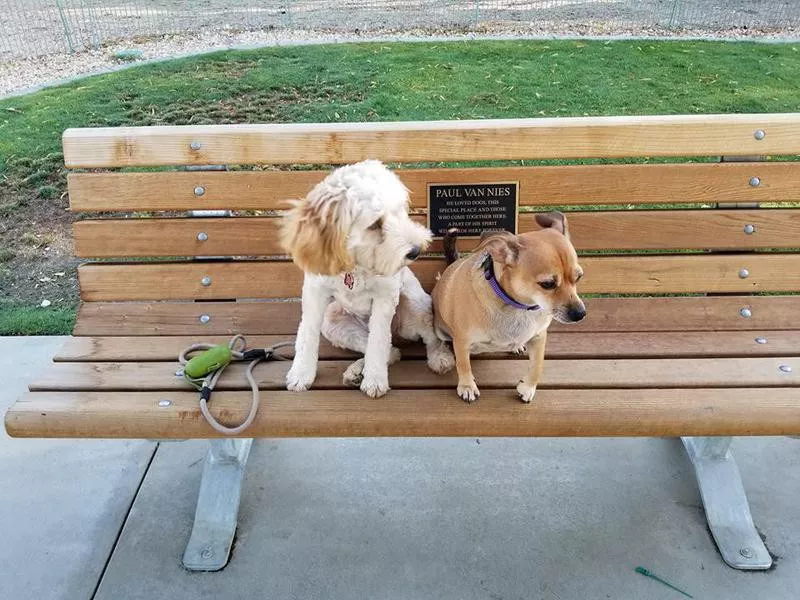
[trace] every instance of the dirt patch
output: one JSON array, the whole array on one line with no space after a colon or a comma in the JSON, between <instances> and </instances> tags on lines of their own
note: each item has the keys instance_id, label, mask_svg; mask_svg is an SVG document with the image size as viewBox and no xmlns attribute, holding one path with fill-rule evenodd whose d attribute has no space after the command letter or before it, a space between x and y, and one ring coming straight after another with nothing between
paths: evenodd
<instances>
[{"instance_id":1,"label":"dirt patch","mask_svg":"<svg viewBox=\"0 0 800 600\"><path fill-rule=\"evenodd\" d=\"M257 123L286 121L287 107L299 112L309 104L330 102L335 100L338 104L361 101L364 94L346 90L341 86L327 89L310 88L292 88L277 90L256 90L242 94L234 98L226 98L213 102L203 99L183 99L168 106L162 106L144 102L132 97L127 99L126 120L132 124L147 126L156 125L191 125Z\"/></svg>"},{"instance_id":2,"label":"dirt patch","mask_svg":"<svg viewBox=\"0 0 800 600\"><path fill-rule=\"evenodd\" d=\"M76 269L79 262L75 257L71 232L72 215L68 211L66 197L44 198L23 190L12 190L8 193L3 193L3 216L0 222L0 237L3 241L0 247L0 278L3 290L2 296L16 304L34 306L44 303L55 308L75 306L78 296Z\"/></svg>"},{"instance_id":3,"label":"dirt patch","mask_svg":"<svg viewBox=\"0 0 800 600\"><path fill-rule=\"evenodd\" d=\"M55 308L74 306L77 302L78 290L76 271L78 262L75 258L71 233L72 216L69 212L66 191L66 179L62 154L52 154L34 158L11 156L7 159L8 173L0 184L0 276L3 290L1 296L15 304L34 306L44 303Z\"/></svg>"}]
</instances>

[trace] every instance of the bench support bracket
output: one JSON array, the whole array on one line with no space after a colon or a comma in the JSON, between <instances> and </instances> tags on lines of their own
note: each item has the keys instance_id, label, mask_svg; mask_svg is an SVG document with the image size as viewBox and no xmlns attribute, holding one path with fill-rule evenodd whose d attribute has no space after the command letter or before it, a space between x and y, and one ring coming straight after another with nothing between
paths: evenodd
<instances>
[{"instance_id":1,"label":"bench support bracket","mask_svg":"<svg viewBox=\"0 0 800 600\"><path fill-rule=\"evenodd\" d=\"M189 571L217 571L225 567L228 561L236 529L245 466L253 439L212 439L204 466L193 527L189 541L182 560L183 566Z\"/></svg>"},{"instance_id":2,"label":"bench support bracket","mask_svg":"<svg viewBox=\"0 0 800 600\"><path fill-rule=\"evenodd\" d=\"M732 568L743 570L765 570L771 567L772 559L754 525L738 468L730 451L731 437L681 437L682 441L693 464L709 528L724 561Z\"/></svg>"}]
</instances>

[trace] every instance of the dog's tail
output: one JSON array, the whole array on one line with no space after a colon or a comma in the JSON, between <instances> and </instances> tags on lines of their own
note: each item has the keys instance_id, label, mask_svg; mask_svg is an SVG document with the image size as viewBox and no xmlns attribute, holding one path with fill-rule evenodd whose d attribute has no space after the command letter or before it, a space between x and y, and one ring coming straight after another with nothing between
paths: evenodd
<instances>
[{"instance_id":1,"label":"dog's tail","mask_svg":"<svg viewBox=\"0 0 800 600\"><path fill-rule=\"evenodd\" d=\"M458 235L458 229L454 228L450 228L445 234L443 238L443 242L444 252L447 264L450 265L459 259L459 253L456 246Z\"/></svg>"}]
</instances>

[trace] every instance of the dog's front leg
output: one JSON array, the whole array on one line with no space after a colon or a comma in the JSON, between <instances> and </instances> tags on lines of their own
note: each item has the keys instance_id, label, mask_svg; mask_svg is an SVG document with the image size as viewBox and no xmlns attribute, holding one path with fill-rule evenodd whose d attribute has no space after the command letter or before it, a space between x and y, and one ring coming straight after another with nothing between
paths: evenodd
<instances>
[{"instance_id":1,"label":"dog's front leg","mask_svg":"<svg viewBox=\"0 0 800 600\"><path fill-rule=\"evenodd\" d=\"M465 337L461 337L453 334L453 346L458 377L457 392L460 398L467 402L473 402L478 399L480 393L471 370L470 353L471 344L469 338Z\"/></svg>"},{"instance_id":2,"label":"dog's front leg","mask_svg":"<svg viewBox=\"0 0 800 600\"><path fill-rule=\"evenodd\" d=\"M390 297L381 296L374 299L372 305L372 310L369 321L369 328L366 352L364 359L363 379L359 388L367 395L374 398L382 396L389 390L388 375L388 366L391 349L391 323L397 307L397 295Z\"/></svg>"},{"instance_id":3,"label":"dog's front leg","mask_svg":"<svg viewBox=\"0 0 800 600\"><path fill-rule=\"evenodd\" d=\"M319 279L305 276L302 294L302 314L295 344L295 356L291 367L286 376L287 389L293 391L306 391L314 381L316 376L321 329L326 308L332 298L330 293Z\"/></svg>"},{"instance_id":4,"label":"dog's front leg","mask_svg":"<svg viewBox=\"0 0 800 600\"><path fill-rule=\"evenodd\" d=\"M544 358L547 334L547 330L544 330L531 340L527 345L529 357L529 371L525 378L518 383L517 390L520 398L523 402L528 403L532 401L536 393L537 386L542 374L544 363Z\"/></svg>"}]
</instances>

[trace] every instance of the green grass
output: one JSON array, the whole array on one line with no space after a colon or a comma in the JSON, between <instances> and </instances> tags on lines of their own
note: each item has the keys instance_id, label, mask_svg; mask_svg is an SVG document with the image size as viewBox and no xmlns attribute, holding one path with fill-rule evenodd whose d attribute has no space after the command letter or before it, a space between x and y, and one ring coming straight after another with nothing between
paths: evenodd
<instances>
[{"instance_id":1,"label":"green grass","mask_svg":"<svg viewBox=\"0 0 800 600\"><path fill-rule=\"evenodd\" d=\"M414 120L585 115L706 113L719 112L779 112L800 110L796 84L800 79L800 45L717 42L589 41L487 41L438 43L330 45L224 52L140 67L85 79L30 95L0 101L0 172L31 177L29 184L41 189L61 162L60 134L66 127L247 122Z\"/></svg>"},{"instance_id":2,"label":"green grass","mask_svg":"<svg viewBox=\"0 0 800 600\"><path fill-rule=\"evenodd\" d=\"M314 122L703 113L800 112L800 44L771 44L683 41L572 41L491 41L401 44L358 44L276 48L248 51L228 51L151 65L85 79L18 98L0 100L0 212L10 232L28 230L28 222L42 223L41 207L64 201L65 182L60 137L66 127L257 122ZM0 332L26 331L25 319L36 319L41 331L63 331L64 317L40 317L38 310L0 308ZM21 268L11 259L3 265L12 271ZM18 250L12 242L3 242L12 254Z\"/></svg>"},{"instance_id":3,"label":"green grass","mask_svg":"<svg viewBox=\"0 0 800 600\"><path fill-rule=\"evenodd\" d=\"M47 308L13 305L2 305L0 309L0 335L68 335L72 330L75 320L75 307L59 308Z\"/></svg>"}]
</instances>

